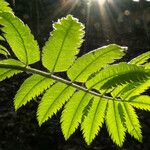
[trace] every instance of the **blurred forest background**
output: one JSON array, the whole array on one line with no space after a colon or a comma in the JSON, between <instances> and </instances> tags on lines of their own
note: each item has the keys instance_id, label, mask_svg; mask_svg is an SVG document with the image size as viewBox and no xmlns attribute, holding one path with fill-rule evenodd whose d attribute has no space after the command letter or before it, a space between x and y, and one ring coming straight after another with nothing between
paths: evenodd
<instances>
[{"instance_id":1,"label":"blurred forest background","mask_svg":"<svg viewBox=\"0 0 150 150\"><path fill-rule=\"evenodd\" d=\"M80 56L94 49L112 43L116 43L124 46L128 46L127 56L123 58L124 61L128 61L142 53L150 50L150 1L140 0L137 2L130 0L106 0L104 5L99 5L96 0L91 1L87 0L7 0L17 16L23 20L30 28L41 48L42 48L47 40L52 29L52 23L56 21L60 18L66 16L67 14L71 14L79 19L85 26L85 40L81 48L79 55ZM101 132L94 141L91 146L87 146L84 141L80 132L78 131L66 142L63 137L59 122L59 113L41 127L38 127L38 124L36 120L36 113L37 103L34 101L22 108L17 112L14 111L13 104L13 98L16 92L23 81L28 75L24 74L21 76L18 75L5 81L1 82L0 87L0 150L120 150L118 149L126 150L150 150L150 112L138 111L138 115L141 122L143 133L143 143L139 143L128 135L126 137L126 141L122 149L113 144L107 133L105 126L102 128ZM148 95L150 91L147 91Z\"/></svg>"}]
</instances>

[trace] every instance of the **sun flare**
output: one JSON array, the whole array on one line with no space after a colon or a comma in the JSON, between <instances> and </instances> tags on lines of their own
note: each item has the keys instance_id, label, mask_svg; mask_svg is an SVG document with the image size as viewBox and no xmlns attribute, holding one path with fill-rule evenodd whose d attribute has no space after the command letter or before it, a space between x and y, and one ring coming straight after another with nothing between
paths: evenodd
<instances>
[{"instance_id":1,"label":"sun flare","mask_svg":"<svg viewBox=\"0 0 150 150\"><path fill-rule=\"evenodd\" d=\"M98 5L103 5L106 1L107 0L88 0L91 1L89 2L96 1L100 4Z\"/></svg>"},{"instance_id":2,"label":"sun flare","mask_svg":"<svg viewBox=\"0 0 150 150\"><path fill-rule=\"evenodd\" d=\"M107 1L105 0L95 0L98 1L99 4L102 5Z\"/></svg>"}]
</instances>

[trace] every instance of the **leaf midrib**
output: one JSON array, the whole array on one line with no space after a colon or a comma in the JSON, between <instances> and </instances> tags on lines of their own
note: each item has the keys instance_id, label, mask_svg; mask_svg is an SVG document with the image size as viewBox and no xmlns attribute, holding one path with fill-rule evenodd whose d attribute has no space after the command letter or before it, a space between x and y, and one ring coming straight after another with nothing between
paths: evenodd
<instances>
[{"instance_id":1,"label":"leaf midrib","mask_svg":"<svg viewBox=\"0 0 150 150\"><path fill-rule=\"evenodd\" d=\"M89 132L90 130L89 135L89 141L90 143L92 141L91 137L92 138L91 136L93 132L94 123L93 123L97 115L97 111L101 102L102 102L101 97L96 107L96 109L94 113L94 116L92 120L92 126L91 124L90 128ZM103 115L102 118L104 118ZM100 126L101 125L97 126L100 127Z\"/></svg>"},{"instance_id":2,"label":"leaf midrib","mask_svg":"<svg viewBox=\"0 0 150 150\"><path fill-rule=\"evenodd\" d=\"M68 139L71 127L72 124L74 120L79 107L82 102L88 93L85 93L82 97L78 106L77 107L77 108L73 114L73 116L70 123L69 128L67 131L67 136L66 136ZM79 125L79 122L78 123Z\"/></svg>"},{"instance_id":3,"label":"leaf midrib","mask_svg":"<svg viewBox=\"0 0 150 150\"><path fill-rule=\"evenodd\" d=\"M119 135L121 134L119 134L118 121L116 116L117 112L116 114L116 108L114 100L113 102L112 100L113 104L114 111L115 117L115 122L118 136L119 140L119 142L120 146L122 142L121 141L121 137ZM119 113L118 114L119 116Z\"/></svg>"},{"instance_id":4,"label":"leaf midrib","mask_svg":"<svg viewBox=\"0 0 150 150\"><path fill-rule=\"evenodd\" d=\"M54 72L58 61L63 49L65 41L66 41L68 35L73 23L73 20L71 20L70 25L66 31L65 35L63 40L58 54L56 59L55 63L51 72L53 73Z\"/></svg>"},{"instance_id":5,"label":"leaf midrib","mask_svg":"<svg viewBox=\"0 0 150 150\"><path fill-rule=\"evenodd\" d=\"M132 120L128 112L128 108L127 110L126 105L123 101L122 105L123 104L126 111L126 113L129 119L134 131L135 131L140 141L140 137L138 133L138 132L134 126L134 123L133 125ZM131 105L131 107L132 107L132 106Z\"/></svg>"}]
</instances>

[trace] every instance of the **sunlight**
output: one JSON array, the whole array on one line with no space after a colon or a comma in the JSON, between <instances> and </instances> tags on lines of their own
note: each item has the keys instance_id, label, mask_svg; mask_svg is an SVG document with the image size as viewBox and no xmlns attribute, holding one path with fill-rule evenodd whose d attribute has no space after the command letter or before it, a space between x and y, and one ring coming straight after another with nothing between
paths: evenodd
<instances>
[{"instance_id":1,"label":"sunlight","mask_svg":"<svg viewBox=\"0 0 150 150\"><path fill-rule=\"evenodd\" d=\"M106 1L107 0L97 0L100 5L103 5Z\"/></svg>"},{"instance_id":2,"label":"sunlight","mask_svg":"<svg viewBox=\"0 0 150 150\"><path fill-rule=\"evenodd\" d=\"M100 4L98 5L103 5L106 1L107 0L89 0L89 3L93 1L96 1Z\"/></svg>"}]
</instances>

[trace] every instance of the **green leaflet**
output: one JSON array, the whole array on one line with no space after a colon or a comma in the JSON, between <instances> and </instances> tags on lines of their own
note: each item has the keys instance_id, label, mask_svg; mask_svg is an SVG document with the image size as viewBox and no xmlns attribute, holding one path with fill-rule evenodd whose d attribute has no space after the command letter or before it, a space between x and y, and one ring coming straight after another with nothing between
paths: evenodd
<instances>
[{"instance_id":1,"label":"green leaflet","mask_svg":"<svg viewBox=\"0 0 150 150\"><path fill-rule=\"evenodd\" d=\"M128 133L136 139L141 142L142 142L142 138L141 129L140 123L138 119L138 117L135 112L135 111L131 105L127 103L122 103L124 115L125 117L125 123Z\"/></svg>"},{"instance_id":2,"label":"green leaflet","mask_svg":"<svg viewBox=\"0 0 150 150\"><path fill-rule=\"evenodd\" d=\"M83 132L83 135L87 144L89 145L93 140L98 133L100 129L101 128L104 121L106 107L107 103L107 99L95 97L91 108L90 109L88 114L84 119L84 120L81 124L81 128Z\"/></svg>"},{"instance_id":3,"label":"green leaflet","mask_svg":"<svg viewBox=\"0 0 150 150\"><path fill-rule=\"evenodd\" d=\"M5 46L0 45L0 54L7 56L10 55L9 51L4 47Z\"/></svg>"},{"instance_id":4,"label":"green leaflet","mask_svg":"<svg viewBox=\"0 0 150 150\"><path fill-rule=\"evenodd\" d=\"M138 82L127 84L120 86L116 87L114 91L111 93L113 97L121 97L123 99L127 100L132 97L138 95L139 95L145 91L150 87L150 79L146 80Z\"/></svg>"},{"instance_id":5,"label":"green leaflet","mask_svg":"<svg viewBox=\"0 0 150 150\"><path fill-rule=\"evenodd\" d=\"M15 110L19 109L22 105L24 105L28 102L30 101L37 96L38 96L45 90L52 85L55 81L51 79L38 75L34 74L36 75L33 75L24 81L24 82L21 86L16 95L14 99L14 102Z\"/></svg>"},{"instance_id":6,"label":"green leaflet","mask_svg":"<svg viewBox=\"0 0 150 150\"><path fill-rule=\"evenodd\" d=\"M133 59L128 63L130 64L141 65L148 61L148 60L150 57L150 52L145 52L147 53L144 53ZM133 87L133 85L131 84L124 84L124 85L116 87L113 91L112 94L114 96L121 96L121 94L123 94L128 91L127 90L128 88L129 90L132 89L128 87ZM148 84L144 84L142 85L143 89L147 90L146 89L146 88L150 87L146 85ZM150 65L147 65L148 63L144 65L145 69L150 69ZM135 83L137 87L137 85L139 83ZM140 90L139 93L140 95Z\"/></svg>"},{"instance_id":7,"label":"green leaflet","mask_svg":"<svg viewBox=\"0 0 150 150\"><path fill-rule=\"evenodd\" d=\"M137 67L139 66L123 63L119 63L121 64L113 65L112 65L104 69L97 74L91 79L88 81L87 81L86 85L90 90L90 88L94 88L98 90L103 89L108 89L127 82L139 81L147 78L150 74L149 70L146 70L142 67Z\"/></svg>"},{"instance_id":8,"label":"green leaflet","mask_svg":"<svg viewBox=\"0 0 150 150\"><path fill-rule=\"evenodd\" d=\"M74 93L76 89L72 87L62 83L56 83L56 84L51 87L51 88L47 90L42 99L41 103L39 105L37 112L37 118L40 126L46 121L54 115L73 94Z\"/></svg>"},{"instance_id":9,"label":"green leaflet","mask_svg":"<svg viewBox=\"0 0 150 150\"><path fill-rule=\"evenodd\" d=\"M1 68L0 66L0 81L2 81L7 78L9 78L14 75L22 72L22 71L15 69L5 68ZM22 63L16 60L10 59L4 59L6 60L2 60L1 59L0 64L6 64L20 66L24 66Z\"/></svg>"},{"instance_id":10,"label":"green leaflet","mask_svg":"<svg viewBox=\"0 0 150 150\"><path fill-rule=\"evenodd\" d=\"M0 12L0 24L5 27L3 27L2 30L5 34L4 35L7 40L7 41L15 54L18 58L18 59L27 65L30 64L32 64L40 60L40 54L37 42L35 41L33 36L30 31L30 30L27 25L24 25L22 21L15 16L13 14L4 12ZM17 42L14 42L15 41Z\"/></svg>"},{"instance_id":11,"label":"green leaflet","mask_svg":"<svg viewBox=\"0 0 150 150\"><path fill-rule=\"evenodd\" d=\"M140 95L142 96L131 97L129 100L130 104L135 107L139 109L150 111L150 96L144 95Z\"/></svg>"},{"instance_id":12,"label":"green leaflet","mask_svg":"<svg viewBox=\"0 0 150 150\"><path fill-rule=\"evenodd\" d=\"M132 64L141 65L145 63L145 61L146 63L149 58L150 60L150 51L149 51L145 53L144 53L133 59L128 63Z\"/></svg>"},{"instance_id":13,"label":"green leaflet","mask_svg":"<svg viewBox=\"0 0 150 150\"><path fill-rule=\"evenodd\" d=\"M87 105L93 96L89 94L82 91L79 91L77 92L70 98L68 103L66 104L64 109L62 113L61 120L62 123L61 124L62 131L64 135L65 139L68 139L73 132L74 134L74 132L78 127L81 122L82 117L82 113L84 109Z\"/></svg>"},{"instance_id":14,"label":"green leaflet","mask_svg":"<svg viewBox=\"0 0 150 150\"><path fill-rule=\"evenodd\" d=\"M105 67L110 63L114 62L116 58L117 59L120 59L124 54L124 50L127 48L119 46L115 44L111 44L107 46L105 46L103 47L93 51L77 59L70 69L67 72L69 78L73 81L85 82L89 77L92 74L98 71L103 67Z\"/></svg>"},{"instance_id":15,"label":"green leaflet","mask_svg":"<svg viewBox=\"0 0 150 150\"><path fill-rule=\"evenodd\" d=\"M76 57L75 55L78 54L79 50L78 49L83 41L84 32L83 30L84 26L80 23L79 23L77 19L74 18L70 15L69 15L65 18L63 18L57 22L53 24L54 31L51 33L51 37L50 38L46 43L46 44L43 49L43 53L42 60L43 64L49 71L54 72L59 72L66 71L72 64Z\"/></svg>"},{"instance_id":16,"label":"green leaflet","mask_svg":"<svg viewBox=\"0 0 150 150\"><path fill-rule=\"evenodd\" d=\"M123 125L121 118L123 114L121 112L119 108L119 104L121 107L121 104L119 102L115 101L110 101L109 100L108 105L106 116L106 124L109 134L114 142L119 146L121 147L122 146L125 139L125 132L126 130L124 126Z\"/></svg>"},{"instance_id":17,"label":"green leaflet","mask_svg":"<svg viewBox=\"0 0 150 150\"><path fill-rule=\"evenodd\" d=\"M9 12L13 13L12 9L8 6L10 4L8 3L4 0L0 0L0 13L1 11L4 12Z\"/></svg>"},{"instance_id":18,"label":"green leaflet","mask_svg":"<svg viewBox=\"0 0 150 150\"><path fill-rule=\"evenodd\" d=\"M129 98L140 94L147 90L150 86L150 79L142 82L137 83L139 84L134 84L132 85L129 84L126 86L127 90L124 90L124 92L121 96L126 99L128 100ZM130 86L133 88L131 90ZM130 90L128 89L129 87L130 89Z\"/></svg>"}]
</instances>

